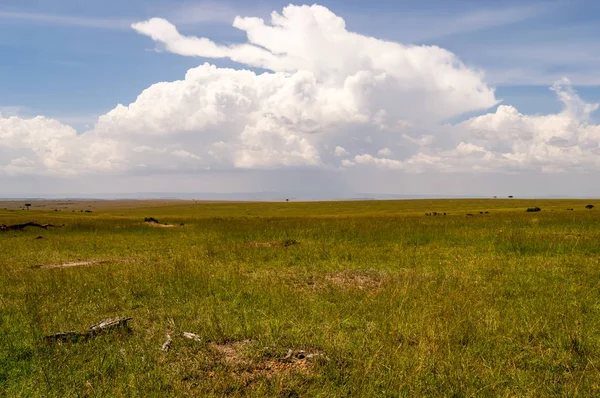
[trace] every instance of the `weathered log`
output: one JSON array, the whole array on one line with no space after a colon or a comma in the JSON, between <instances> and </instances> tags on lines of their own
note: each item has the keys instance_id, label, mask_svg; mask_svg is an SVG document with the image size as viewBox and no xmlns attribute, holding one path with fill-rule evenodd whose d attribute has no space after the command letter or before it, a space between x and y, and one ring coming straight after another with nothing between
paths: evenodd
<instances>
[{"instance_id":1,"label":"weathered log","mask_svg":"<svg viewBox=\"0 0 600 398\"><path fill-rule=\"evenodd\" d=\"M47 342L63 342L76 341L80 339L88 339L101 333L117 329L124 328L129 331L130 329L127 322L133 319L131 317L127 318L118 316L118 317L105 319L92 326L85 332L81 333L73 331L62 332L47 336L44 337Z\"/></svg>"},{"instance_id":2,"label":"weathered log","mask_svg":"<svg viewBox=\"0 0 600 398\"><path fill-rule=\"evenodd\" d=\"M51 227L59 228L64 226L64 224L62 225L45 224L41 224L33 222L29 222L27 223L11 225L6 225L4 224L0 225L0 231L4 232L9 231L23 230L24 228L29 227L36 227L44 229L48 229L46 228Z\"/></svg>"},{"instance_id":3,"label":"weathered log","mask_svg":"<svg viewBox=\"0 0 600 398\"><path fill-rule=\"evenodd\" d=\"M127 318L118 316L118 317L111 318L105 319L94 325L89 328L88 334L93 335L110 330L118 328L122 328L129 329L129 326L127 324L128 321L132 320L131 316Z\"/></svg>"}]
</instances>

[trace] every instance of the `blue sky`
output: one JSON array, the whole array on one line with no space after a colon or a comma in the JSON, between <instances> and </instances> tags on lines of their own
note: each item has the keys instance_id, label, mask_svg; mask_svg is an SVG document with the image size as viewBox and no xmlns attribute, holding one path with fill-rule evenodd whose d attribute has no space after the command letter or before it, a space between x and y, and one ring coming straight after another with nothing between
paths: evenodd
<instances>
[{"instance_id":1,"label":"blue sky","mask_svg":"<svg viewBox=\"0 0 600 398\"><path fill-rule=\"evenodd\" d=\"M289 1L106 0L99 2L79 0L0 0L0 193L0 197L17 192L94 193L158 191L225 192L295 189L295 180L311 181L310 193L334 197L336 192L355 193L454 195L500 195L499 185L515 194L600 194L600 188L588 187L600 168L600 116L595 111L600 98L600 2L581 0L519 1L475 0L366 1L350 0L321 0L318 7L288 7ZM286 25L275 39L269 37L272 10L283 14ZM240 29L231 26L236 16L264 18L264 26L245 18ZM241 69L264 73L268 78L244 74ZM345 27L335 26L337 16L345 20ZM562 183L547 184L553 177ZM217 69L202 66L207 61Z\"/></svg>"},{"instance_id":2,"label":"blue sky","mask_svg":"<svg viewBox=\"0 0 600 398\"><path fill-rule=\"evenodd\" d=\"M180 79L186 71L205 60L152 51L152 44L129 29L130 23L156 16L163 17L175 23L183 33L208 37L219 42L242 42L245 34L230 26L235 15L268 17L270 10L280 10L288 1L238 1L222 2L111 0L100 2L64 0L37 1L3 0L0 4L0 107L6 115L16 111L23 115L41 114L55 117L80 129L119 103L129 104L145 88L156 82ZM318 2L346 19L348 29L364 34L405 43L437 45L454 52L467 64L484 70L489 83L496 88L498 98L526 113L547 113L559 111L560 106L548 88L557 77L566 76L572 80L583 98L590 101L600 99L600 76L596 72L600 64L600 2L579 0L561 1L483 1L479 0L381 1L324 1ZM218 66L232 66L233 62L213 60Z\"/></svg>"}]
</instances>

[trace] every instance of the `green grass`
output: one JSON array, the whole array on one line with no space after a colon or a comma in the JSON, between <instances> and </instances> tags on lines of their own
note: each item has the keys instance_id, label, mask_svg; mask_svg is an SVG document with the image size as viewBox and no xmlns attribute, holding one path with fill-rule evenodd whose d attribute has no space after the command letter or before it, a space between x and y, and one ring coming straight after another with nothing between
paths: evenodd
<instances>
[{"instance_id":1,"label":"green grass","mask_svg":"<svg viewBox=\"0 0 600 398\"><path fill-rule=\"evenodd\" d=\"M599 396L600 388L600 211L584 209L589 200L413 200L405 201L293 203L180 203L120 208L109 203L95 207L92 213L39 210L0 210L0 225L32 221L66 224L64 228L0 233L0 397L124 396L285 396L331 397L348 396ZM87 341L59 344L46 344L43 336L67 330L84 330L101 319L119 315L133 317L131 333L109 333ZM38 266L80 260L110 260L100 265L47 270ZM282 360L290 348L325 356L290 364ZM152 216L177 227L155 228L142 224L143 218ZM166 353L160 350L168 330L173 337L172 349ZM176 337L181 331L201 335L201 343ZM232 361L218 347L237 347ZM526 207L542 207L540 213L525 213ZM424 216L435 210L448 216ZM285 240L299 242L285 247Z\"/></svg>"}]
</instances>

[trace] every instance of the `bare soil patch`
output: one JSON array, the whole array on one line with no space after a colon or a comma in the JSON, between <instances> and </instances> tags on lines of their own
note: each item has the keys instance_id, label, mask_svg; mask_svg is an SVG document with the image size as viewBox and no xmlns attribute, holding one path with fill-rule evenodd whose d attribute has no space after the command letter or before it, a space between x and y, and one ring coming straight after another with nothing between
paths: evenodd
<instances>
[{"instance_id":1,"label":"bare soil patch","mask_svg":"<svg viewBox=\"0 0 600 398\"><path fill-rule=\"evenodd\" d=\"M223 363L231 365L239 364L243 364L245 361L245 354L248 347L252 342L246 340L244 341L236 341L219 344L213 342L208 345L209 348L220 357L220 359Z\"/></svg>"},{"instance_id":2,"label":"bare soil patch","mask_svg":"<svg viewBox=\"0 0 600 398\"><path fill-rule=\"evenodd\" d=\"M322 353L306 353L302 350L289 350L286 356L279 358L260 358L258 359L250 357L252 345L252 341L236 341L219 344L215 343L209 343L209 347L217 356L221 363L231 368L233 376L244 379L249 385L256 379L264 377L270 378L280 375L285 375L294 372L300 372L308 374L313 372L315 363L317 359L327 359Z\"/></svg>"},{"instance_id":3,"label":"bare soil patch","mask_svg":"<svg viewBox=\"0 0 600 398\"><path fill-rule=\"evenodd\" d=\"M63 268L82 267L86 267L90 266L99 265L111 262L120 261L118 260L84 260L80 261L76 261L60 263L47 264L31 266L30 268L41 269L54 269Z\"/></svg>"},{"instance_id":4,"label":"bare soil patch","mask_svg":"<svg viewBox=\"0 0 600 398\"><path fill-rule=\"evenodd\" d=\"M372 291L377 291L382 288L384 280L384 274L378 272L356 271L349 271L342 271L326 275L325 279L334 285L347 289L352 289Z\"/></svg>"},{"instance_id":5,"label":"bare soil patch","mask_svg":"<svg viewBox=\"0 0 600 398\"><path fill-rule=\"evenodd\" d=\"M144 224L151 227L164 228L172 228L176 227L176 225L170 224L163 224L151 222L144 222Z\"/></svg>"}]
</instances>

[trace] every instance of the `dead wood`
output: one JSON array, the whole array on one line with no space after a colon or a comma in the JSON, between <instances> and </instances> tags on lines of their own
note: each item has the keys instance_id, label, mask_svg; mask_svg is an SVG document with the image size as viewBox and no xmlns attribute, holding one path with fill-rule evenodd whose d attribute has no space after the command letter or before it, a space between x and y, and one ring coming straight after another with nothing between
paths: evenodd
<instances>
[{"instance_id":1,"label":"dead wood","mask_svg":"<svg viewBox=\"0 0 600 398\"><path fill-rule=\"evenodd\" d=\"M131 318L119 317L105 319L90 327L87 331L82 333L74 331L61 332L43 337L48 343L57 342L69 342L78 341L82 339L86 340L96 336L104 332L108 332L117 329L125 329L130 332L130 329L127 322L133 319Z\"/></svg>"},{"instance_id":2,"label":"dead wood","mask_svg":"<svg viewBox=\"0 0 600 398\"><path fill-rule=\"evenodd\" d=\"M121 317L117 317L105 319L94 325L88 330L88 334L95 335L107 331L115 329L125 329L129 330L129 326L128 326L127 322L133 318L127 317L129 318Z\"/></svg>"},{"instance_id":3,"label":"dead wood","mask_svg":"<svg viewBox=\"0 0 600 398\"><path fill-rule=\"evenodd\" d=\"M46 342L66 342L75 341L81 338L85 338L88 336L84 333L80 333L75 331L69 331L57 333L53 335L45 336Z\"/></svg>"},{"instance_id":4,"label":"dead wood","mask_svg":"<svg viewBox=\"0 0 600 398\"><path fill-rule=\"evenodd\" d=\"M60 225L46 224L41 224L33 222L29 222L27 223L10 225L6 225L4 224L0 225L0 231L4 232L9 231L13 231L22 230L26 228L27 227L36 227L44 229L48 229L48 227L52 227L59 228L64 226L64 224Z\"/></svg>"}]
</instances>

